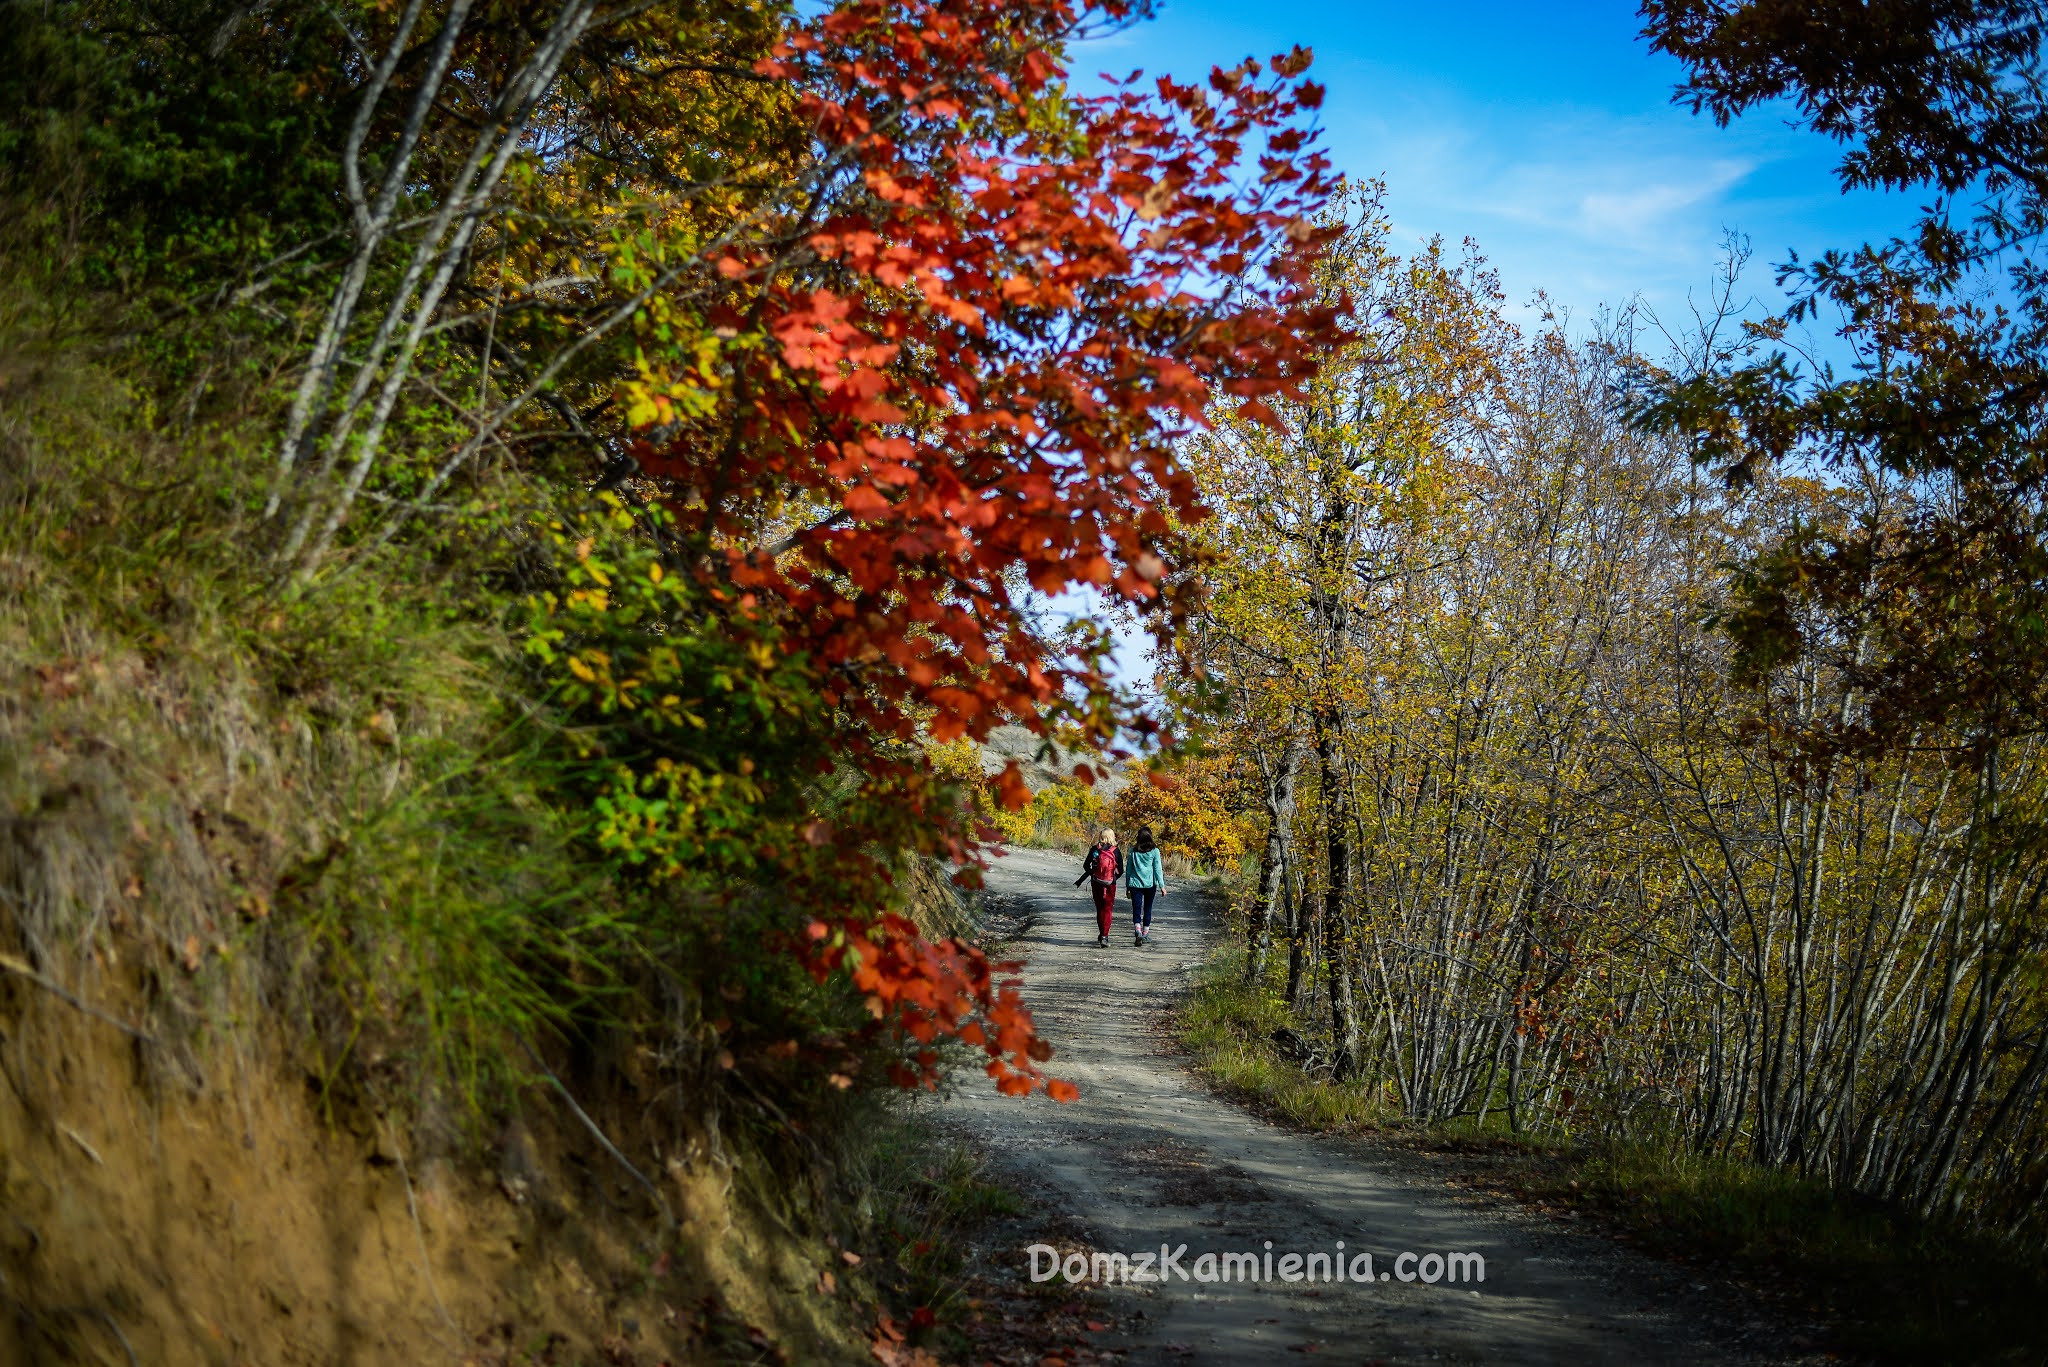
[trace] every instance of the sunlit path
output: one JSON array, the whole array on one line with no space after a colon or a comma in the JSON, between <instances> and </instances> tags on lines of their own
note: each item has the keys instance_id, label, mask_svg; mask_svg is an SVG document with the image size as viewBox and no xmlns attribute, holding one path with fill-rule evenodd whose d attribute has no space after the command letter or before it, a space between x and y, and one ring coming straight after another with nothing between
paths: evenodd
<instances>
[{"instance_id":1,"label":"sunlit path","mask_svg":"<svg viewBox=\"0 0 2048 1367\"><path fill-rule=\"evenodd\" d=\"M1537 1229L1507 1214L1476 1210L1430 1188L1397 1154L1280 1129L1208 1094L1165 1049L1158 1027L1210 946L1215 924L1182 892L1163 903L1154 946L1140 952L1122 937L1097 950L1087 902L1073 887L1070 856L1019 849L996 862L987 882L1000 911L1019 917L1015 951L1027 960L1027 995L1041 1029L1058 1050L1051 1071L1080 1084L1082 1100L1068 1107L1008 1100L973 1086L948 1101L948 1113L1033 1194L1077 1218L1101 1252L1133 1252L1186 1245L1185 1266L1204 1251L1330 1252L1341 1239L1349 1254L1372 1253L1375 1285L1182 1282L1123 1290L1143 1315L1128 1345L1133 1362L1256 1363L1289 1349L1331 1354L1341 1361L1594 1364L1715 1363L1764 1360L1705 1327L1725 1317L1665 1270L1589 1236ZM1482 1284L1402 1282L1389 1275L1401 1253L1480 1253L1486 1262Z\"/></svg>"}]
</instances>

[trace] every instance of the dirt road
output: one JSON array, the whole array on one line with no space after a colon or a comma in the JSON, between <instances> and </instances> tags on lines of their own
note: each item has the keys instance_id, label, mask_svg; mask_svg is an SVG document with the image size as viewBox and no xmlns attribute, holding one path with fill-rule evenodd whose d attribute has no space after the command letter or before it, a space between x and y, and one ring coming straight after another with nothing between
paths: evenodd
<instances>
[{"instance_id":1,"label":"dirt road","mask_svg":"<svg viewBox=\"0 0 2048 1367\"><path fill-rule=\"evenodd\" d=\"M1058 1051L1052 1071L1081 1085L1083 1099L1068 1106L1010 1101L969 1084L944 1109L1035 1197L1071 1215L1094 1250L1132 1254L1187 1245L1179 1263L1193 1273L1203 1251L1264 1254L1332 1254L1341 1239L1348 1261L1369 1252L1373 1282L1171 1281L1111 1290L1124 1332L1104 1337L1101 1347L1126 1349L1128 1363L1380 1362L1622 1364L1784 1362L1773 1332L1720 1291L1586 1232L1458 1198L1427 1163L1392 1149L1281 1130L1208 1093L1162 1045L1155 1028L1204 958L1218 929L1203 902L1175 889L1160 900L1154 946L1134 950L1121 916L1110 949L1097 949L1086 894L1071 887L1078 860L1022 849L997 861L989 879L991 908L1015 955L1027 959L1027 995L1039 1025ZM1420 1280L1434 1266L1422 1254L1483 1256L1484 1281Z\"/></svg>"}]
</instances>

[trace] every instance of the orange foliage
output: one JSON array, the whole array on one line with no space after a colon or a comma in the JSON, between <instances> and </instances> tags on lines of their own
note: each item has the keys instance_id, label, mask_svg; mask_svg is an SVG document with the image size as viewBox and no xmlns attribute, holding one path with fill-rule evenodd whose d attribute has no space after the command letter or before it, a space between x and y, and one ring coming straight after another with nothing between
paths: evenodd
<instances>
[{"instance_id":1,"label":"orange foliage","mask_svg":"<svg viewBox=\"0 0 2048 1367\"><path fill-rule=\"evenodd\" d=\"M1310 269L1329 232L1312 221L1335 183L1307 125L1322 100L1304 50L1211 73L1204 86L1169 80L1082 99L1064 89L1064 46L1094 23L1131 18L1129 0L848 0L796 26L757 71L798 91L798 113L813 137L818 191L794 217L710 246L684 300L706 342L647 358L642 385L697 396L694 410L656 405L630 447L643 473L667 490L713 591L782 624L782 649L810 661L849 755L876 787L897 786L937 852L972 859L990 824L928 798L935 777L905 755L904 741L979 738L1012 717L1038 726L1063 713L1097 744L1158 728L1108 688L1096 655L1045 638L1013 591L1022 582L1047 595L1085 582L1152 610L1183 611L1187 589L1165 571L1172 523L1203 515L1175 445L1218 395L1297 397L1337 328L1335 303L1316 298ZM1007 969L957 941L928 943L900 918L812 924L814 973L846 967L874 1010L922 1045L950 1034L984 1050L1004 1092L1074 1094L1035 1070L1044 1056ZM1030 799L1014 763L990 784L996 804L1015 811ZM930 1086L937 1054L923 1048L897 1080ZM799 530L766 546L758 528L795 510ZM865 833L846 831L833 844L852 859Z\"/></svg>"},{"instance_id":2,"label":"orange foliage","mask_svg":"<svg viewBox=\"0 0 2048 1367\"><path fill-rule=\"evenodd\" d=\"M819 982L845 966L878 1020L887 1020L921 1047L911 1056L915 1066L894 1065L891 1076L900 1086L934 1088L939 1078L936 1040L944 1034L981 1049L989 1058L985 1069L1005 1095L1025 1096L1041 1087L1057 1101L1068 1102L1079 1096L1074 1084L1044 1077L1036 1065L1052 1057L1052 1047L1036 1036L1029 1011L1024 1007L1015 975L1023 966L1015 961L991 962L983 950L952 937L935 943L924 938L909 920L889 914L871 923L852 918L811 921L809 967Z\"/></svg>"},{"instance_id":3,"label":"orange foliage","mask_svg":"<svg viewBox=\"0 0 2048 1367\"><path fill-rule=\"evenodd\" d=\"M979 737L1011 717L1035 720L1077 691L1098 705L1085 724L1099 741L1115 734L1103 679L1091 664L1065 664L1012 597L1020 578L1045 594L1086 582L1141 604L1182 592L1160 576L1170 513L1197 519L1195 489L1173 447L1215 394L1298 394L1335 312L1312 298L1306 275L1322 234L1308 222L1332 184L1323 158L1295 128L1321 101L1302 52L1213 74L1205 87L1158 80L1156 90L1077 99L1060 89L1062 45L1086 23L1126 17L1126 4L1076 5L1064 0L854 0L794 31L759 71L803 90L801 113L845 187L779 236L719 246L716 271L695 282L710 329L725 340L711 373L662 377L717 397L703 415L648 428L634 450L643 470L683 494L741 592L780 601L799 630L787 644L847 677L831 699L864 734L887 739ZM818 520L783 543L762 548L748 491L774 488L782 503L815 506ZM1237 288L1193 293L1182 282L1220 278ZM1291 155L1251 158L1267 141Z\"/></svg>"}]
</instances>

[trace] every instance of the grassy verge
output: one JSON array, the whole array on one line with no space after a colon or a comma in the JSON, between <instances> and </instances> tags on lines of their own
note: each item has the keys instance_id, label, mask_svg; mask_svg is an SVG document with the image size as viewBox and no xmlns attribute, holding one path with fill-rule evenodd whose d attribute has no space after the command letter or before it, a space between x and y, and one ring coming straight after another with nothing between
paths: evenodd
<instances>
[{"instance_id":1,"label":"grassy verge","mask_svg":"<svg viewBox=\"0 0 2048 1367\"><path fill-rule=\"evenodd\" d=\"M1192 1053L1198 1072L1215 1088L1279 1122L1317 1131L1353 1132L1381 1127L1394 1119L1378 1089L1365 1083L1336 1083L1312 1076L1284 1053L1273 1037L1293 1025L1289 1009L1275 993L1243 983L1241 951L1220 951L1200 978L1176 1021L1180 1043Z\"/></svg>"},{"instance_id":2,"label":"grassy verge","mask_svg":"<svg viewBox=\"0 0 2048 1367\"><path fill-rule=\"evenodd\" d=\"M837 1230L831 1237L846 1267L838 1280L856 1296L877 1362L894 1367L937 1367L938 1362L1072 1362L1093 1360L1099 1336L1124 1328L1120 1309L1098 1289L1058 1279L1034 1284L1026 1276L1023 1250L1037 1242L1069 1250L1083 1245L1084 1235L1068 1213L1036 1203L994 1173L980 1152L932 1126L920 1106L880 1102L842 1160Z\"/></svg>"},{"instance_id":3,"label":"grassy verge","mask_svg":"<svg viewBox=\"0 0 2048 1367\"><path fill-rule=\"evenodd\" d=\"M875 1103L875 1115L845 1155L839 1184L846 1198L833 1239L857 1260L885 1315L941 1345L953 1346L973 1298L969 1251L978 1235L992 1222L1022 1213L1022 1197L989 1175L979 1155L935 1131L924 1119L891 1098Z\"/></svg>"},{"instance_id":4,"label":"grassy verge","mask_svg":"<svg viewBox=\"0 0 2048 1367\"><path fill-rule=\"evenodd\" d=\"M1244 984L1242 951L1231 945L1214 956L1175 1020L1176 1032L1199 1074L1218 1090L1281 1123L1323 1132L1372 1133L1445 1167L1453 1185L1490 1192L1548 1213L1590 1216L1627 1241L1657 1255L1704 1265L1743 1287L1784 1319L1820 1322L1816 1341L1789 1347L1830 1349L1863 1360L1891 1363L2048 1362L2048 1327L2037 1313L2048 1286L2048 1267L2038 1253L1969 1230L1938 1224L1790 1172L1650 1145L1608 1146L1476 1132L1470 1126L1424 1127L1404 1121L1382 1085L1330 1082L1303 1069L1274 1038L1297 1024L1272 988Z\"/></svg>"},{"instance_id":5,"label":"grassy verge","mask_svg":"<svg viewBox=\"0 0 2048 1367\"><path fill-rule=\"evenodd\" d=\"M1530 1188L1529 1198L1573 1201L1652 1251L1668 1257L1688 1256L1744 1271L1794 1310L1819 1314L1832 1346L1876 1361L1906 1363L2048 1362L2048 1329L2037 1314L2048 1276L2039 1254L1976 1232L1935 1222L1792 1173L1732 1159L1633 1146L1572 1154L1568 1167Z\"/></svg>"}]
</instances>

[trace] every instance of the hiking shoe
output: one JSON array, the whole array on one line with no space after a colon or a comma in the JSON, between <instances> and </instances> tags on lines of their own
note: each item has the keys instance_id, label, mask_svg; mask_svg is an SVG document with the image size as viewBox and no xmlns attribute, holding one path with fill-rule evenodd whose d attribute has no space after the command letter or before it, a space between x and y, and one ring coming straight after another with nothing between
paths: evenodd
<instances>
[{"instance_id":1,"label":"hiking shoe","mask_svg":"<svg viewBox=\"0 0 2048 1367\"><path fill-rule=\"evenodd\" d=\"M1142 947L1145 943L1145 938L1142 933L1134 933L1133 941L1134 947Z\"/></svg>"},{"instance_id":2,"label":"hiking shoe","mask_svg":"<svg viewBox=\"0 0 2048 1367\"><path fill-rule=\"evenodd\" d=\"M1106 934L1098 935L1098 943L1097 947L1104 948L1108 947L1109 940Z\"/></svg>"}]
</instances>

